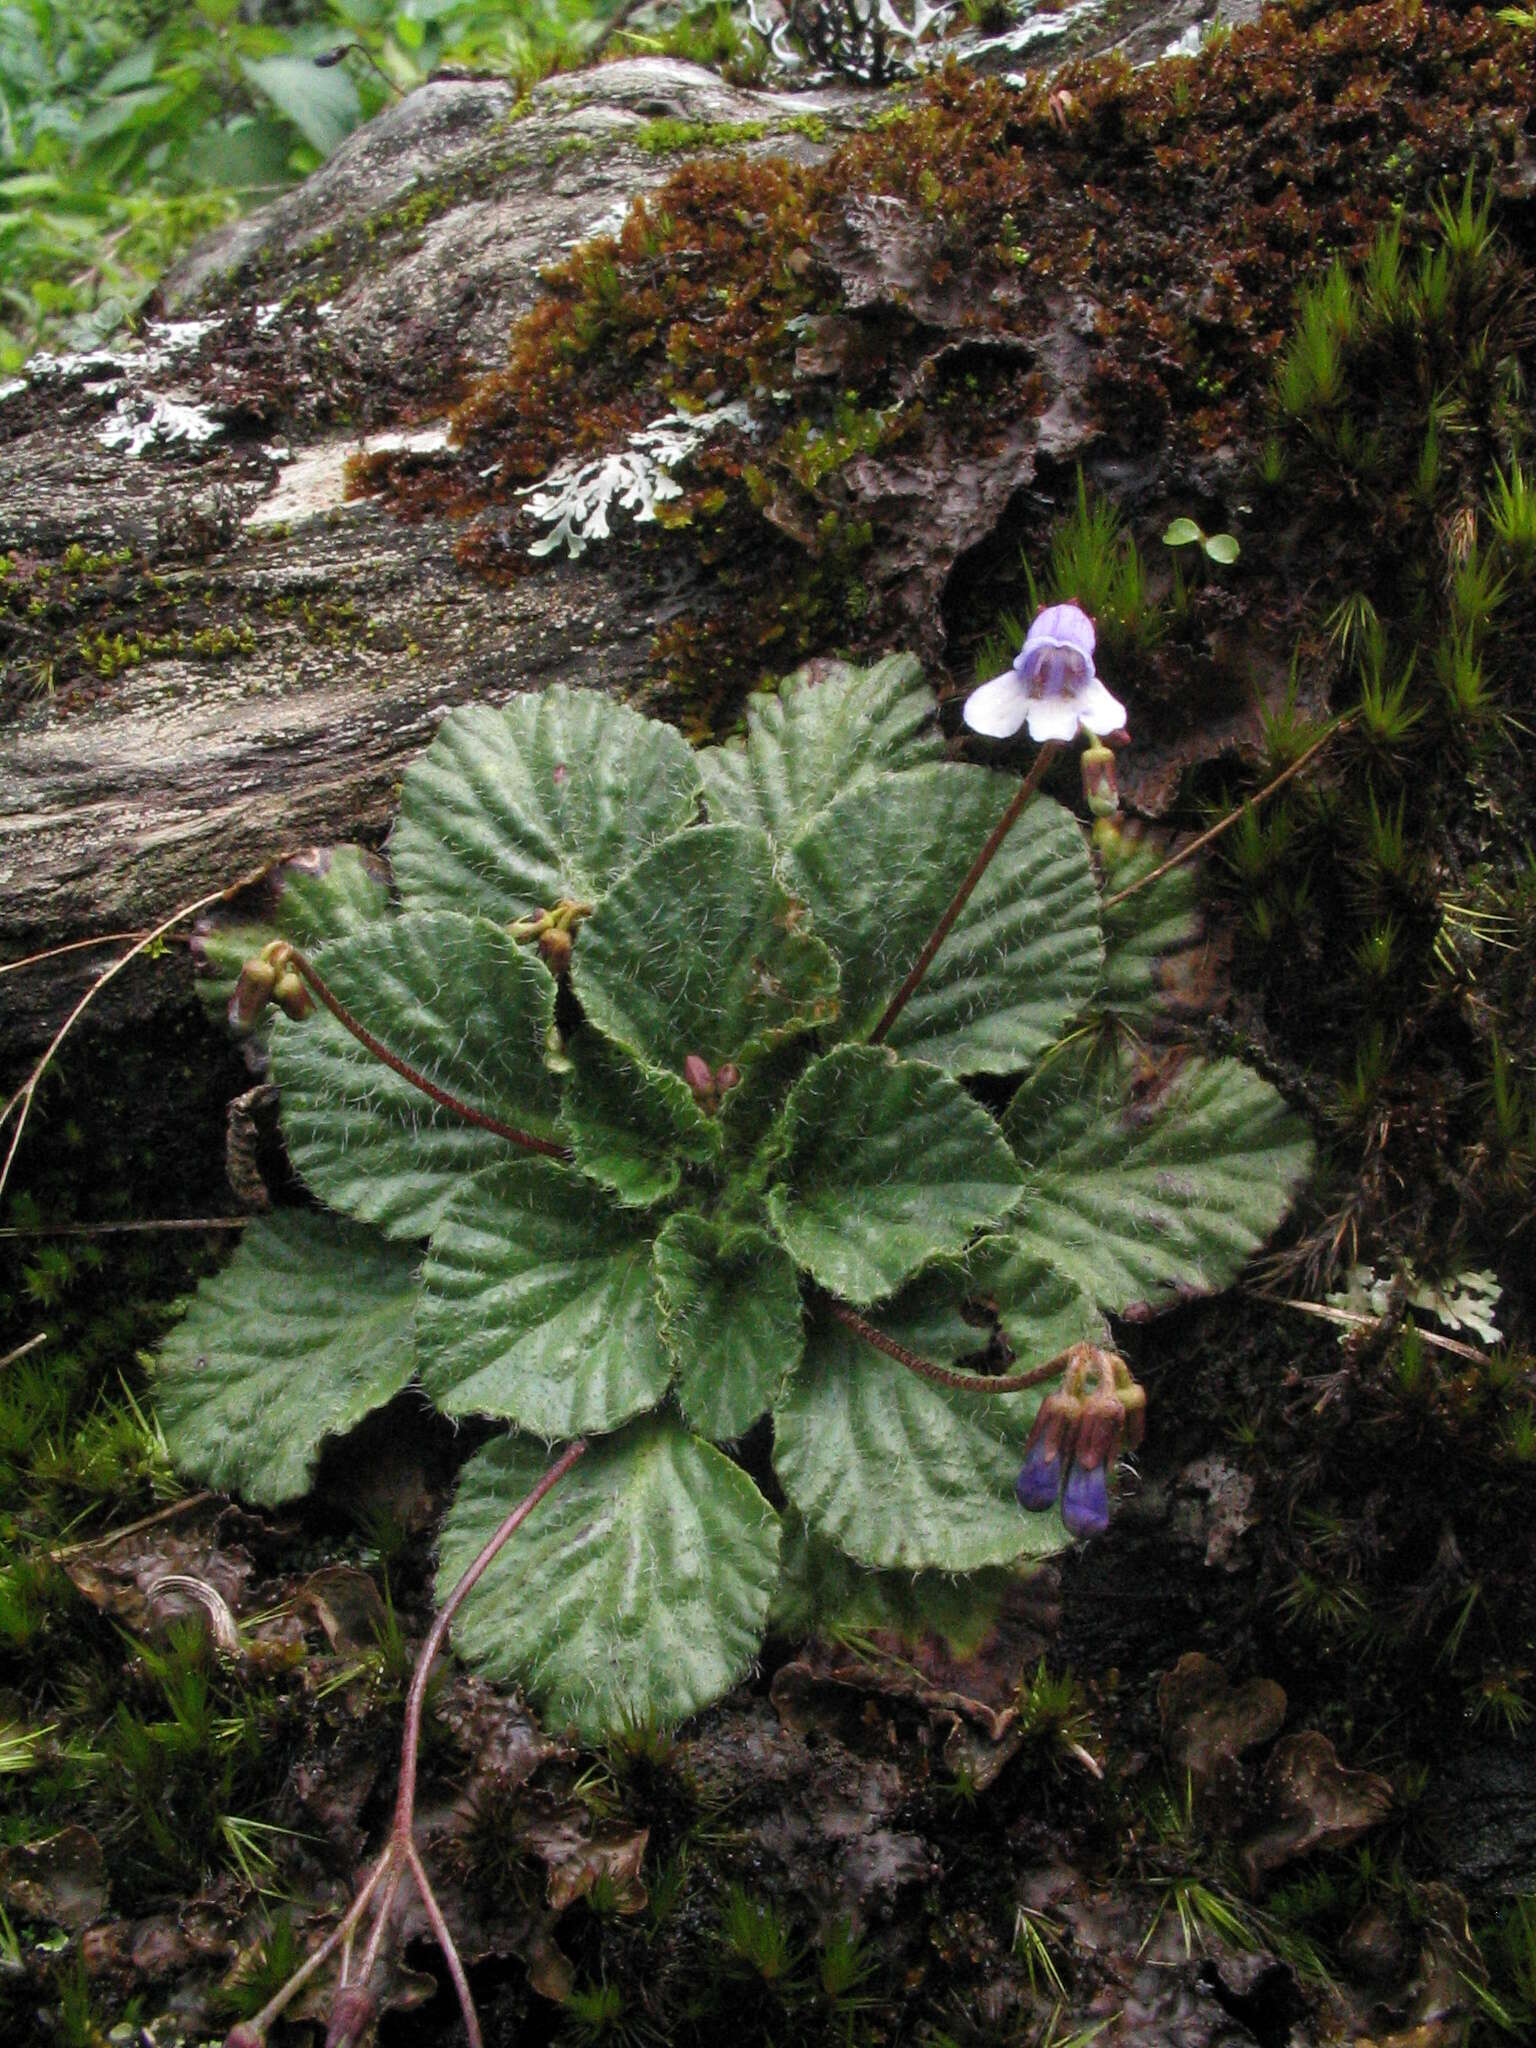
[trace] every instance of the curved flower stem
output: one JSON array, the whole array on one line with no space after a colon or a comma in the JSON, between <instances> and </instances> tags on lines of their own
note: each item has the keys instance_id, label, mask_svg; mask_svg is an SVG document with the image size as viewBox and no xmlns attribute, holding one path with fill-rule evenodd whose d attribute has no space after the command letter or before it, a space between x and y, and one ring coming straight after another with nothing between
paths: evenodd
<instances>
[{"instance_id":1,"label":"curved flower stem","mask_svg":"<svg viewBox=\"0 0 1536 2048\"><path fill-rule=\"evenodd\" d=\"M285 957L318 1000L369 1053L436 1103L470 1124L500 1136L528 1151L564 1160L571 1159L570 1149L555 1141L542 1138L496 1119L443 1090L389 1048L355 1018L330 989L308 958L296 948L288 948Z\"/></svg>"},{"instance_id":2,"label":"curved flower stem","mask_svg":"<svg viewBox=\"0 0 1536 2048\"><path fill-rule=\"evenodd\" d=\"M830 1297L823 1297L831 1314L873 1347L935 1385L955 1390L991 1394L1005 1394L1021 1391L1060 1376L1081 1346L1073 1346L1041 1365L1021 1373L1003 1376L966 1374L938 1366L878 1330L853 1309Z\"/></svg>"},{"instance_id":3,"label":"curved flower stem","mask_svg":"<svg viewBox=\"0 0 1536 2048\"><path fill-rule=\"evenodd\" d=\"M922 980L937 953L1008 834L1036 792L1047 769L1061 749L1056 741L1042 744L1039 753L1001 819L994 828L929 937L915 963L870 1034L868 1043L882 1043Z\"/></svg>"},{"instance_id":4,"label":"curved flower stem","mask_svg":"<svg viewBox=\"0 0 1536 2048\"><path fill-rule=\"evenodd\" d=\"M1264 787L1147 874L1102 901L1101 909L1112 909L1186 862L1233 826L1250 806L1257 806L1295 777L1327 744L1353 723L1353 715L1346 715L1332 725L1292 763Z\"/></svg>"},{"instance_id":5,"label":"curved flower stem","mask_svg":"<svg viewBox=\"0 0 1536 2048\"><path fill-rule=\"evenodd\" d=\"M399 1886L408 1874L414 1883L455 1987L470 2048L482 2048L483 2039L464 1968L414 1840L414 1814L422 1719L429 1677L454 1616L462 1603L523 1521L587 1451L587 1440L578 1437L550 1465L533 1489L512 1509L458 1581L437 1615L417 1656L406 1701L396 1806L386 1844L341 1921L250 2022L233 2030L225 2046L261 2040L300 1989L339 1947L345 1951L339 1991L365 1994L390 1922ZM344 2016L339 2004L328 2039L349 2043L364 2026L363 2009L354 2003ZM365 1951L355 1977L350 1968L351 1943L368 1907L382 1887Z\"/></svg>"},{"instance_id":6,"label":"curved flower stem","mask_svg":"<svg viewBox=\"0 0 1536 2048\"><path fill-rule=\"evenodd\" d=\"M442 1910L433 1890L414 1842L409 1842L404 1853L429 1922L442 1950L447 1968L457 1996L470 2048L483 2048L483 2038L464 1966Z\"/></svg>"}]
</instances>

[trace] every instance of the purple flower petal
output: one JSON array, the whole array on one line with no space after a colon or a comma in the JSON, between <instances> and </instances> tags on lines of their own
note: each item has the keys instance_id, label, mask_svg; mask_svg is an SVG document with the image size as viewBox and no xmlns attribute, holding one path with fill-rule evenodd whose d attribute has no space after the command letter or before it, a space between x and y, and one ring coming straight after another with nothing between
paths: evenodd
<instances>
[{"instance_id":1,"label":"purple flower petal","mask_svg":"<svg viewBox=\"0 0 1536 2048\"><path fill-rule=\"evenodd\" d=\"M1032 1512L1041 1512L1055 1506L1061 1489L1062 1477L1062 1462L1058 1451L1048 1448L1043 1440L1029 1447L1014 1488L1021 1507Z\"/></svg>"},{"instance_id":2,"label":"purple flower petal","mask_svg":"<svg viewBox=\"0 0 1536 2048\"><path fill-rule=\"evenodd\" d=\"M1029 735L1036 743L1070 743L1082 729L1099 736L1119 731L1126 725L1126 708L1099 682L1094 665L1096 634L1092 620L1077 604L1067 603L1043 608L1035 618L1010 672L984 683L966 699L963 714L966 725L990 738L1009 739L1027 722Z\"/></svg>"},{"instance_id":3,"label":"purple flower petal","mask_svg":"<svg viewBox=\"0 0 1536 2048\"><path fill-rule=\"evenodd\" d=\"M1091 619L1078 605L1068 603L1047 607L1039 612L1029 628L1024 645L1015 665L1026 680L1031 680L1048 655L1055 654L1060 667L1074 678L1091 677L1094 672L1095 628Z\"/></svg>"},{"instance_id":4,"label":"purple flower petal","mask_svg":"<svg viewBox=\"0 0 1536 2048\"><path fill-rule=\"evenodd\" d=\"M1108 1481L1107 1466L1100 1464L1087 1468L1075 1463L1068 1473L1062 1497L1061 1511L1064 1524L1075 1538L1102 1534L1107 1530L1109 1521Z\"/></svg>"}]
</instances>

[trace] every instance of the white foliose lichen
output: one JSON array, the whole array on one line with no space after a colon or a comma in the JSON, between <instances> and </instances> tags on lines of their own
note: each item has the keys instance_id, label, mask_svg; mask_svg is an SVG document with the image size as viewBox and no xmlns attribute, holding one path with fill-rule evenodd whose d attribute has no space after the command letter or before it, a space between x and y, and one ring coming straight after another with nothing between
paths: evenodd
<instances>
[{"instance_id":1,"label":"white foliose lichen","mask_svg":"<svg viewBox=\"0 0 1536 2048\"><path fill-rule=\"evenodd\" d=\"M565 545L573 558L581 556L589 542L610 537L609 516L614 509L631 513L638 524L656 520L656 504L681 496L681 487L671 475L716 433L730 425L750 434L756 428L746 405L735 402L692 415L676 412L663 416L631 435L625 449L606 456L560 464L540 482L521 491L527 513L552 529L530 545L529 553L540 558Z\"/></svg>"},{"instance_id":2,"label":"white foliose lichen","mask_svg":"<svg viewBox=\"0 0 1536 2048\"><path fill-rule=\"evenodd\" d=\"M1503 1336L1493 1317L1503 1291L1496 1275L1489 1269L1468 1269L1450 1276L1438 1285L1419 1278L1408 1267L1404 1272L1407 1305L1427 1313L1448 1329L1475 1334L1486 1344L1497 1345ZM1379 1276L1371 1265L1359 1265L1348 1270L1345 1290L1327 1295L1326 1302L1351 1314L1379 1318L1389 1312L1393 1283L1390 1276Z\"/></svg>"},{"instance_id":3,"label":"white foliose lichen","mask_svg":"<svg viewBox=\"0 0 1536 2048\"><path fill-rule=\"evenodd\" d=\"M222 425L201 406L189 405L149 392L121 395L112 415L96 428L96 439L107 448L122 448L129 456L138 456L157 443L184 441L195 446L221 433Z\"/></svg>"}]
</instances>

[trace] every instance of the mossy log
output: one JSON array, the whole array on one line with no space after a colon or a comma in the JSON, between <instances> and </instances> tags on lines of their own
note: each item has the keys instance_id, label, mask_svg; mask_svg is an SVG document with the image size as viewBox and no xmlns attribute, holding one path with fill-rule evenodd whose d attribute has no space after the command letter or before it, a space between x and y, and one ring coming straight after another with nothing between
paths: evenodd
<instances>
[{"instance_id":1,"label":"mossy log","mask_svg":"<svg viewBox=\"0 0 1536 2048\"><path fill-rule=\"evenodd\" d=\"M540 272L672 174L688 141L813 166L890 105L865 90L750 93L671 60L631 60L517 95L499 80L439 79L353 138L309 184L210 244L173 275L139 349L55 363L0 400L0 961L146 925L300 846L384 834L401 770L452 705L568 681L667 704L652 657L659 634L690 611L707 570L683 548L658 563L629 537L492 578L460 558L467 522L431 499L465 464L437 435L444 414L505 357L511 323L546 300ZM1245 1457L1217 1450L1277 1383L1320 1385L1337 1364L1332 1332L1279 1334L1271 1307L1222 1302L1144 1333L1143 1376L1165 1391L1143 1484L1107 1543L1064 1564L1058 1622L1041 1596L1004 1643L1004 1702L967 1700L954 1676L876 1677L827 1646L779 1662L656 1754L622 1759L610 1828L653 1829L654 1890L703 1868L671 1922L572 1911L560 1935L588 1986L621 1977L634 2014L679 2040L857 2038L858 2003L833 2011L822 1959L846 1922L866 1941L868 2038L991 2040L1045 2032L1057 1998L1039 1957L1070 1957L1061 2027L1127 2014L1116 2039L1180 2044L1286 2038L1300 1993L1257 1920L1251 1952L1214 1922L1190 1945L1169 1902L1206 1874L1213 1840L1257 1827L1266 1794L1240 1743L1228 1755L1235 1812L1205 1833L1164 1796L1156 1677L1190 1649L1285 1680L1293 1716L1369 1742L1384 1702L1353 1698L1351 1675L1292 1654ZM900 374L930 371L931 418L972 430L995 365L1038 381L948 496L924 493L922 472L854 455L847 490L888 525L870 560L872 644L906 642L958 682L978 644L965 610L1069 496L1080 456L1153 535L1172 512L1218 513L1247 487L1252 452L1223 437L1254 425L1296 284L1315 268L1314 239L1358 251L1404 187L1392 132L1327 138L1298 198L1281 118L1238 143L1167 102L1204 152L1179 159L1149 132L1129 143L1109 86L1074 76L1066 98L1029 100L1029 148L1056 153L1063 290L1019 343L954 344L971 277L915 287L900 267L927 259L911 216L873 244L854 209L817 250L851 307L901 330ZM136 1146L154 1166L123 1178L143 1215L205 1214L219 1206L223 1102L247 1080L192 998L189 964L176 952L121 979L78 1044L62 1106L87 1140L33 1137L62 1214L93 1216L91 1184ZM1265 698L1285 689L1302 591L1321 555L1301 516L1257 525L1266 556L1202 647L1193 681L1171 671L1137 738L1145 810L1165 804L1184 765L1245 744ZM1529 1892L1535 1860L1528 1745L1465 1745L1424 1808L1443 1876ZM1424 106L1395 81L1415 204L1488 142L1506 199L1530 191L1520 79L1485 65L1465 106L1424 59ZM1439 1900L1384 1959L1361 1946L1357 1988L1310 1992L1314 2038L1460 2021L1433 2001L1462 1965L1453 1901ZM499 1873L523 1931L487 1931L482 1991L495 2039L556 2034L542 1882L508 1854ZM14 1081L107 954L72 953L0 980L0 1081ZM284 1824L326 1837L324 1881L339 1896L362 1846L357 1799L329 1798L323 1771L282 1809ZM380 434L399 436L415 516L347 492L347 460ZM344 1524L358 1481L400 1452L385 1430L328 1477L299 1548ZM136 1962L135 1903L125 1913L121 1995L171 2001L205 1964ZM749 1916L764 1899L779 1912L796 1956L777 1989L751 1954ZM1413 9L1332 9L1365 22L1339 67L1379 47L1386 75ZM401 1611L408 1633L425 1627L431 1515L413 1519ZM1094 356L1111 365L1116 319L1157 358L1085 403ZM1083 1680L1052 1712L1019 1684L1047 1643ZM462 1445L427 1444L417 1414L392 1419L433 1494ZM516 1716L460 1672L445 1686L445 1721ZM822 388L857 334L830 323L806 340L805 377ZM337 1741L367 1792L390 1763L378 1728ZM1190 20L1189 4L1129 11L1143 52ZM522 559L534 534L506 499L476 510ZM1283 29L1272 68L1311 120L1311 85ZM1252 263L1213 257L1226 217L1256 236ZM503 1727L456 1750L491 1771L513 1747ZM250 1522L276 1586L293 1573L278 1537ZM1317 103L1341 131L1357 104L1335 78ZM1121 286L1183 241L1179 277ZM751 1892L732 1948L716 1889ZM1084 106L1102 157L1086 161L1069 131ZM449 2038L455 2021L440 1999L415 2038ZM464 1820L463 1784L441 1785L442 1815ZM1427 11L1471 43L1464 10ZM973 152L997 155L998 109ZM466 1863L463 1914L484 1868Z\"/></svg>"}]
</instances>

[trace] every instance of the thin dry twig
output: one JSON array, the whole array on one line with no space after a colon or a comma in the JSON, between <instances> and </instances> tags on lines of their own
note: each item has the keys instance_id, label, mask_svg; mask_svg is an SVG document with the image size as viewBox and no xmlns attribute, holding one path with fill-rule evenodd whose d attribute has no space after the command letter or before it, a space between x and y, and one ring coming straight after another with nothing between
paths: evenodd
<instances>
[{"instance_id":1,"label":"thin dry twig","mask_svg":"<svg viewBox=\"0 0 1536 2048\"><path fill-rule=\"evenodd\" d=\"M95 1549L105 1547L190 1512L216 1498L214 1492L205 1490L186 1497L127 1525L110 1529L71 1544L51 1549L47 1554L52 1563Z\"/></svg>"},{"instance_id":2,"label":"thin dry twig","mask_svg":"<svg viewBox=\"0 0 1536 2048\"><path fill-rule=\"evenodd\" d=\"M48 1331L40 1331L20 1345L0 1358L0 1371L17 1362L48 1341Z\"/></svg>"},{"instance_id":3,"label":"thin dry twig","mask_svg":"<svg viewBox=\"0 0 1536 2048\"><path fill-rule=\"evenodd\" d=\"M100 992L140 954L189 916L228 899L269 871L269 863L234 882L182 906L140 938L129 950L104 969L68 1014L25 1080L0 1111L0 1128L14 1117L14 1129L0 1169L0 1196L3 1196L39 1084L71 1030Z\"/></svg>"},{"instance_id":4,"label":"thin dry twig","mask_svg":"<svg viewBox=\"0 0 1536 2048\"><path fill-rule=\"evenodd\" d=\"M108 1221L96 1223L63 1223L0 1227L0 1240L70 1237L90 1237L170 1231L212 1231L244 1228L253 1218L243 1215L229 1217L177 1218Z\"/></svg>"},{"instance_id":5,"label":"thin dry twig","mask_svg":"<svg viewBox=\"0 0 1536 2048\"><path fill-rule=\"evenodd\" d=\"M1108 911L1185 863L1232 827L1249 807L1261 804L1297 775L1325 746L1354 722L1351 714L1335 722L1301 755L1267 785L1146 875L1104 899L1101 908Z\"/></svg>"},{"instance_id":6,"label":"thin dry twig","mask_svg":"<svg viewBox=\"0 0 1536 2048\"><path fill-rule=\"evenodd\" d=\"M1322 1304L1251 1290L1255 1298L1324 1320L1345 1328L1379 1330L1387 1326L1391 1319L1342 1309L1329 1304ZM1492 1362L1488 1353L1461 1341L1435 1334L1415 1323L1414 1328L1419 1339L1427 1345L1478 1364L1486 1365Z\"/></svg>"},{"instance_id":7,"label":"thin dry twig","mask_svg":"<svg viewBox=\"0 0 1536 2048\"><path fill-rule=\"evenodd\" d=\"M13 961L0 963L0 977L73 953L129 941L138 941L146 936L143 932L131 931L101 935L69 942L32 953Z\"/></svg>"}]
</instances>

